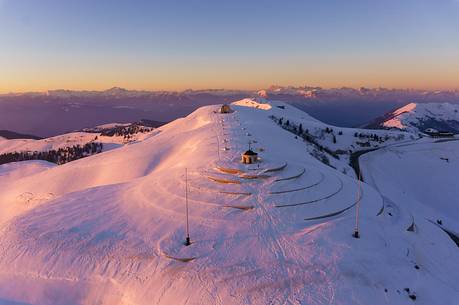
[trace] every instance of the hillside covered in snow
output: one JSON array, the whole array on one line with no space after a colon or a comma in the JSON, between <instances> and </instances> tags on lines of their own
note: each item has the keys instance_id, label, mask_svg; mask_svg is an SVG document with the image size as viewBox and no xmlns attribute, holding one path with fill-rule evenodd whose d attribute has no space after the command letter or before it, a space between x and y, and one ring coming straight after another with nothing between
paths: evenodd
<instances>
[{"instance_id":1,"label":"hillside covered in snow","mask_svg":"<svg viewBox=\"0 0 459 305\"><path fill-rule=\"evenodd\" d=\"M152 127L142 125L140 123L134 123L120 124L116 123L103 125L92 128L86 128L82 131L63 134L58 136L41 139L32 139L22 138L8 139L0 137L0 164L9 163L15 161L42 160L48 161L53 163L62 164L69 162L98 153L120 147L120 146L134 143L153 136L157 131Z\"/></svg>"},{"instance_id":2,"label":"hillside covered in snow","mask_svg":"<svg viewBox=\"0 0 459 305\"><path fill-rule=\"evenodd\" d=\"M233 102L229 113L220 113L220 104L200 108L186 117L162 126L132 143L61 165L40 161L17 162L0 165L0 304L314 304L455 304L459 296L459 251L453 240L435 220L443 220L448 231L458 230L449 223L457 221L456 214L447 215L455 199L448 190L459 189L458 179L444 179L442 202L418 209L428 203L415 199L404 205L417 186L408 184L398 196L383 182L390 178L382 175L386 162L394 162L389 175L397 175L398 154L384 156L381 164L365 159L363 171L366 182L371 173L373 179L367 183L359 183L349 166L350 154L362 150L379 149L364 155L369 157L385 149L424 141L428 145L435 145L432 139L418 139L399 131L352 129L327 125L290 105L257 98ZM448 178L459 168L455 143L443 155L439 152L431 165ZM241 154L250 148L250 155L258 154L254 164L241 164ZM39 142L17 143L26 147L61 144ZM187 210L191 245L185 246ZM353 237L357 219L360 238ZM421 157L415 159L428 164L431 157ZM432 187L436 187L434 180L426 176ZM408 172L405 180L416 174ZM408 230L415 222L416 229Z\"/></svg>"},{"instance_id":3,"label":"hillside covered in snow","mask_svg":"<svg viewBox=\"0 0 459 305\"><path fill-rule=\"evenodd\" d=\"M448 103L426 103L422 104L418 103L410 103L392 112L391 112L371 123L368 127L377 128L390 128L408 131L416 133L423 132L428 128L455 133L459 133L459 105Z\"/></svg>"}]
</instances>

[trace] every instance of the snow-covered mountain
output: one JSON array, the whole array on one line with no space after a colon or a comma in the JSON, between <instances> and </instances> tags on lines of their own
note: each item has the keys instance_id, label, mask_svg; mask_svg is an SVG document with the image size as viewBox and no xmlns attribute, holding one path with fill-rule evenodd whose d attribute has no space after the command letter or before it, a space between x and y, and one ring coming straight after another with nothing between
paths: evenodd
<instances>
[{"instance_id":1,"label":"snow-covered mountain","mask_svg":"<svg viewBox=\"0 0 459 305\"><path fill-rule=\"evenodd\" d=\"M366 127L379 128L392 128L414 132L422 132L427 129L431 128L442 131L446 131L455 133L459 133L459 104L441 103L410 103L392 112L391 112L371 123Z\"/></svg>"},{"instance_id":2,"label":"snow-covered mountain","mask_svg":"<svg viewBox=\"0 0 459 305\"><path fill-rule=\"evenodd\" d=\"M155 135L158 131L154 128L146 125L156 125L160 122L148 121L144 121L130 124L121 124L115 123L102 125L91 128L86 128L82 131L63 134L58 136L41 139L20 138L8 139L0 137L0 164L10 163L15 161L36 160L44 160L55 163L60 164L66 163L98 153L113 149L140 141Z\"/></svg>"},{"instance_id":3,"label":"snow-covered mountain","mask_svg":"<svg viewBox=\"0 0 459 305\"><path fill-rule=\"evenodd\" d=\"M410 200L408 206L398 197L389 202L379 190L379 176L375 176L373 186L358 181L320 160L313 152L325 153L348 149L365 149L356 143L369 141L369 147L401 145L413 140L399 137L400 131L342 129L325 124L288 104L257 99L246 99L231 104L232 113L219 113L220 105L203 106L186 117L159 127L156 133L133 143L59 166L38 160L0 165L0 303L28 304L406 304L414 301L418 304L455 304L459 296L459 251L447 233L428 220L444 219L447 227L456 215L445 215L452 206L443 201L440 210L433 204L427 209L417 209L418 202ZM250 147L260 158L256 164L241 164L241 154ZM366 161L364 170L365 178L381 173L381 167ZM449 159L450 174L459 168L454 152L441 156ZM186 235L187 203L189 212L190 246L183 245ZM459 189L458 179L450 179L444 188ZM360 239L353 238L357 208ZM427 138L426 145L445 145ZM450 200L447 190L441 200ZM449 142L452 152L456 144ZM334 159L343 164L348 160ZM403 191L400 196L411 196Z\"/></svg>"}]
</instances>

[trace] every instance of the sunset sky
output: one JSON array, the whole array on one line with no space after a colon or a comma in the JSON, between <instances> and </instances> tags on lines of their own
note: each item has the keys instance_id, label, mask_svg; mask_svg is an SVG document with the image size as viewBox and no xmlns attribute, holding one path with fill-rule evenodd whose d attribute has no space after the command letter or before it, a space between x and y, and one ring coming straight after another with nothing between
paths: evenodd
<instances>
[{"instance_id":1,"label":"sunset sky","mask_svg":"<svg viewBox=\"0 0 459 305\"><path fill-rule=\"evenodd\" d=\"M314 0L257 1L175 0L154 1L76 0L0 0L0 92L23 91L43 91L49 89L105 89L116 85L130 89L171 90L214 88L256 89L275 84L283 85L352 86L440 89L459 89L459 0Z\"/></svg>"}]
</instances>

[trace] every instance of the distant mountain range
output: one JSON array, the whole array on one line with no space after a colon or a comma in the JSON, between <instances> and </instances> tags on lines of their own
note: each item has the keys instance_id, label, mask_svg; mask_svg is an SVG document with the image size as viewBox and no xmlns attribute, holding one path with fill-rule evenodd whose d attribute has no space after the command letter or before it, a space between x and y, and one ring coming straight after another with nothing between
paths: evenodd
<instances>
[{"instance_id":1,"label":"distant mountain range","mask_svg":"<svg viewBox=\"0 0 459 305\"><path fill-rule=\"evenodd\" d=\"M316 118L329 124L347 127L360 126L389 111L401 107L410 101L417 103L459 102L459 91L433 91L374 88L334 88L330 89L309 86L293 87L272 86L262 90L229 90L223 89L168 91L150 91L132 90L116 87L102 91L51 90L46 92L14 93L0 95L0 129L14 130L23 133L47 137L84 128L113 122L128 123L146 119L162 122L166 122L185 116L200 107L207 105L232 102L243 98L260 96L267 99L287 102L307 112Z\"/></svg>"},{"instance_id":2,"label":"distant mountain range","mask_svg":"<svg viewBox=\"0 0 459 305\"><path fill-rule=\"evenodd\" d=\"M23 134L8 130L0 130L0 137L2 137L8 139L35 139L37 140L42 138L36 136L27 134Z\"/></svg>"},{"instance_id":3,"label":"distant mountain range","mask_svg":"<svg viewBox=\"0 0 459 305\"><path fill-rule=\"evenodd\" d=\"M36 92L14 93L0 94L0 97L39 96L66 98L78 97L82 98L89 97L107 97L111 98L161 96L198 96L202 95L225 96L243 95L246 96L260 96L269 99L274 100L278 99L283 100L285 96L294 97L310 100L321 99L325 98L330 99L353 98L371 97L376 101L382 99L404 100L411 98L418 102L426 102L434 100L438 102L442 101L447 102L459 102L459 90L441 90L431 91L427 90L405 89L369 88L362 87L358 88L340 87L342 88L326 88L310 86L299 87L287 86L270 86L269 88L258 90L239 90L217 89L194 90L190 89L181 91L159 91L137 90L129 90L124 88L116 87L101 91L75 90L66 90L62 89L54 90L49 90L45 92Z\"/></svg>"},{"instance_id":4,"label":"distant mountain range","mask_svg":"<svg viewBox=\"0 0 459 305\"><path fill-rule=\"evenodd\" d=\"M34 92L14 93L0 94L0 97L17 97L21 96L38 97L47 96L45 97L64 98L82 98L95 97L116 98L139 97L178 96L190 96L211 95L220 96L247 95L256 94L256 91L238 90L215 89L199 90L194 90L190 89L182 91L161 91L133 90L117 87L113 87L109 89L101 91L77 90L66 90L62 89L54 90L50 90L43 92Z\"/></svg>"},{"instance_id":5,"label":"distant mountain range","mask_svg":"<svg viewBox=\"0 0 459 305\"><path fill-rule=\"evenodd\" d=\"M397 129L414 132L422 132L429 128L432 128L441 131L459 133L459 104L443 103L410 103L402 107L390 112L363 127L372 128Z\"/></svg>"},{"instance_id":6,"label":"distant mountain range","mask_svg":"<svg viewBox=\"0 0 459 305\"><path fill-rule=\"evenodd\" d=\"M346 87L325 89L327 88L304 86L306 87L292 87L272 86L268 88L257 92L261 96L270 99L283 99L283 96L296 96L311 100L320 99L333 99L352 98L356 99L363 98L367 98L371 97L374 101L391 99L397 101L412 99L418 102L426 102L434 100L436 102L442 101L447 102L454 101L459 103L459 90L430 91L426 90L404 89L370 88L360 87L359 89Z\"/></svg>"}]
</instances>

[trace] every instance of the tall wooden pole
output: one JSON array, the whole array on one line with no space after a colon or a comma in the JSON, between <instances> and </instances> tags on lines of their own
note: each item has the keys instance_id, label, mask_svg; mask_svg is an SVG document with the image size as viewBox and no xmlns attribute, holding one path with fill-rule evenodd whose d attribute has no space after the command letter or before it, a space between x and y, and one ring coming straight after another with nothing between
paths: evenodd
<instances>
[{"instance_id":1,"label":"tall wooden pole","mask_svg":"<svg viewBox=\"0 0 459 305\"><path fill-rule=\"evenodd\" d=\"M187 172L187 168L185 168L185 187L186 211L186 236L185 245L187 246L191 245L190 237L189 232L189 218L188 199L188 185Z\"/></svg>"}]
</instances>

